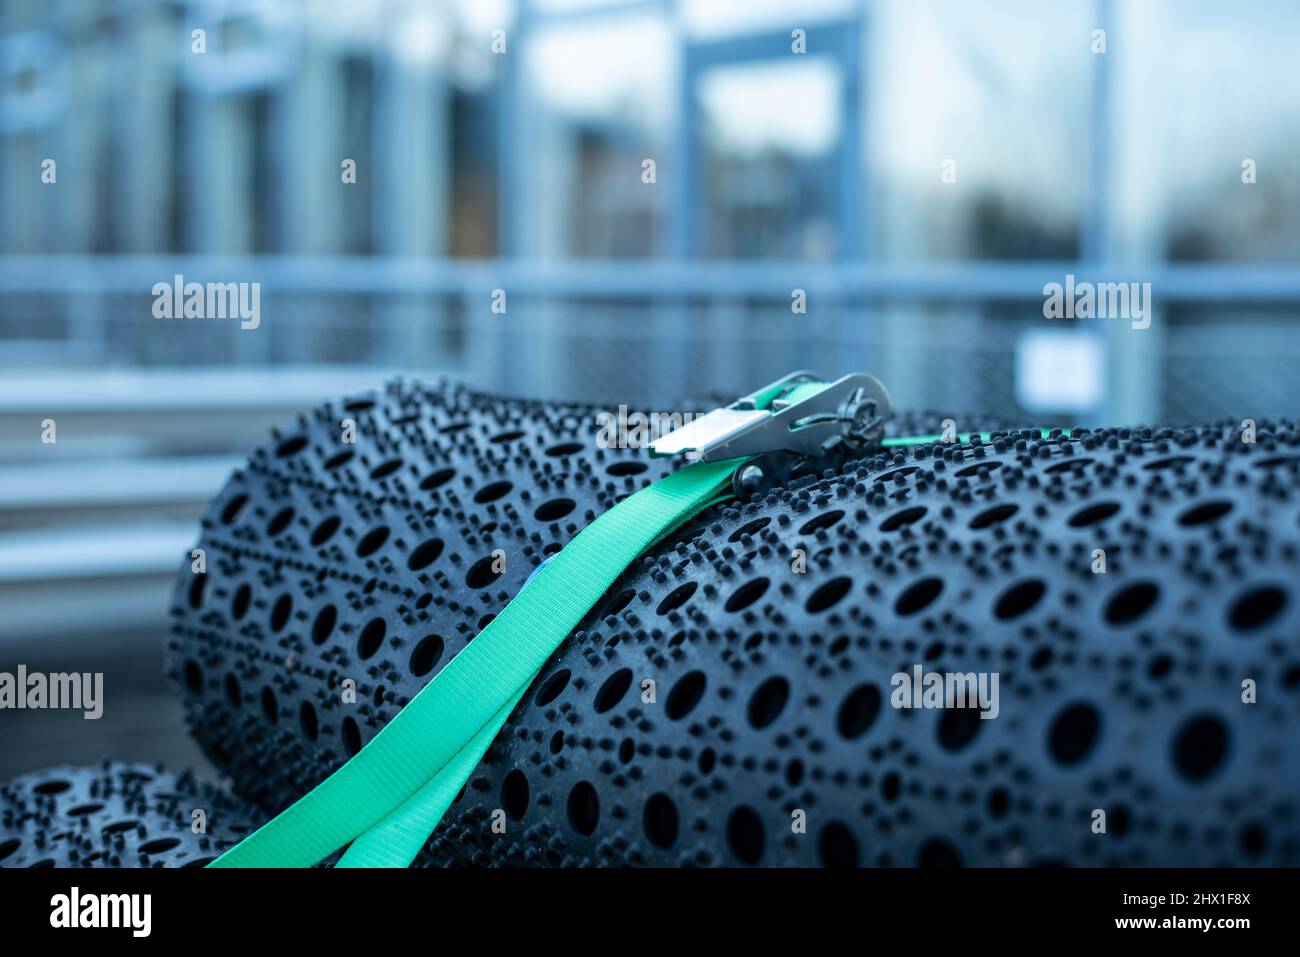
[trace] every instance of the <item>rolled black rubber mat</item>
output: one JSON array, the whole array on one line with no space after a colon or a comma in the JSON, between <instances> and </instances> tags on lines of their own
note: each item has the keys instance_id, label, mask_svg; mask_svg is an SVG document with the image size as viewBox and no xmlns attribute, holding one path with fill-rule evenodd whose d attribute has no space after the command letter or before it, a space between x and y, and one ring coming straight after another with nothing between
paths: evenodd
<instances>
[{"instance_id":1,"label":"rolled black rubber mat","mask_svg":"<svg viewBox=\"0 0 1300 957\"><path fill-rule=\"evenodd\" d=\"M160 867L203 866L240 840L260 818L255 810L188 774L174 775L148 765L106 762L97 766L55 768L18 777L0 785L0 867Z\"/></svg>"},{"instance_id":2,"label":"rolled black rubber mat","mask_svg":"<svg viewBox=\"0 0 1300 957\"><path fill-rule=\"evenodd\" d=\"M1253 445L1227 423L1197 430L1099 431L1070 439L1015 432L974 447L924 446L877 455L704 514L630 569L549 662L422 854L421 863L552 865L1300 864L1300 601L1300 437L1291 423L1263 423ZM318 409L257 453L209 509L202 526L207 575L181 571L168 661L198 739L243 796L272 814L306 792L366 743L516 593L532 570L603 510L671 467L635 452L597 447L594 408L500 400L455 387L395 383L377 396ZM998 682L989 708L931 708L898 697L929 674ZM938 417L895 416L889 434L938 431ZM356 422L356 444L340 442L347 419Z\"/></svg>"}]
</instances>

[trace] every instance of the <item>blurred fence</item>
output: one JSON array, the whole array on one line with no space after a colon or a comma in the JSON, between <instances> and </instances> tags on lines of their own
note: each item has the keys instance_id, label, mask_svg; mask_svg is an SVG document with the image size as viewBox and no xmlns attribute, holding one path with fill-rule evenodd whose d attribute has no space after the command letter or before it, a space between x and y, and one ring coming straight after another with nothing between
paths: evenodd
<instances>
[{"instance_id":1,"label":"blurred fence","mask_svg":"<svg viewBox=\"0 0 1300 957\"><path fill-rule=\"evenodd\" d=\"M1071 328L1104 344L1098 407L1054 410L1108 422L1193 421L1212 415L1268 416L1293 413L1300 393L1300 271L1284 265L1165 265L1123 269L1068 262L895 265L752 262L429 260L358 257L57 256L0 258L0 336L7 359L38 367L62 367L70 377L97 366L267 368L286 364L355 364L454 373L484 387L515 394L639 403L669 402L702 390L739 393L796 365L833 373L864 367L883 377L903 405L1018 417L1046 411L1025 408L1016 396L1015 361L1019 338L1028 330ZM261 326L243 331L235 320L153 318L151 288L179 274L194 282L235 280L261 283ZM1070 274L1095 282L1151 282L1151 328L1135 329L1124 319L1056 320L1042 317L1043 286ZM791 308L797 291L804 294L806 313Z\"/></svg>"}]
</instances>

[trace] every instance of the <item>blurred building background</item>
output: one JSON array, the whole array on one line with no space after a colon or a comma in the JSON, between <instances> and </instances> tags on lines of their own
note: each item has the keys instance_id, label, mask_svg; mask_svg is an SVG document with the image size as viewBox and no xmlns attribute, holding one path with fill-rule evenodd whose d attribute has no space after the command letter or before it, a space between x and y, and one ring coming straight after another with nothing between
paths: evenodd
<instances>
[{"instance_id":1,"label":"blurred building background","mask_svg":"<svg viewBox=\"0 0 1300 957\"><path fill-rule=\"evenodd\" d=\"M189 754L155 670L170 581L193 537L198 509L266 430L320 399L378 382L393 371L455 374L497 391L675 408L687 394L738 394L796 367L879 374L900 405L999 414L1029 424L1158 423L1295 414L1300 382L1300 7L1286 0L625 0L193 0L6 0L0 8L0 667L103 669L126 702L89 735L83 722L0 713L0 727L42 729L31 751L0 747L0 775L55 760ZM179 274L193 282L261 282L261 326L154 319L152 287ZM1119 320L1044 320L1043 286L1066 278L1152 283L1151 328ZM58 422L58 444L40 443L44 419ZM356 161L356 183L341 182L343 161ZM806 314L791 311L796 289L806 293ZM506 293L506 314L493 312L494 289ZM44 160L56 161L56 182L43 182Z\"/></svg>"}]
</instances>

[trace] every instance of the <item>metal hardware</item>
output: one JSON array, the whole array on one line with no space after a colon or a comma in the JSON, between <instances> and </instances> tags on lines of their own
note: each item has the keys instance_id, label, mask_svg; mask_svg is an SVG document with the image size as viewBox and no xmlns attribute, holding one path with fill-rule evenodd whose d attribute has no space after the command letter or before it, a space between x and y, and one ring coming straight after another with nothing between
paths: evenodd
<instances>
[{"instance_id":1,"label":"metal hardware","mask_svg":"<svg viewBox=\"0 0 1300 957\"><path fill-rule=\"evenodd\" d=\"M883 424L892 409L886 388L873 376L857 373L844 376L811 394L799 387L825 382L816 374L804 371L784 377L726 407L714 410L655 440L650 447L651 454L658 456L683 454L707 462L779 452L795 453L817 459L840 449L862 452L878 445L883 435Z\"/></svg>"}]
</instances>

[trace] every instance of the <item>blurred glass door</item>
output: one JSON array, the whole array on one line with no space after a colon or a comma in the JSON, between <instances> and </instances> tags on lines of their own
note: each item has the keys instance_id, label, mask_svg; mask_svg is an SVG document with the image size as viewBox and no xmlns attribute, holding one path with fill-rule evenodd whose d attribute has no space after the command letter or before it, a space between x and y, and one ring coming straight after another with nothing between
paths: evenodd
<instances>
[{"instance_id":1,"label":"blurred glass door","mask_svg":"<svg viewBox=\"0 0 1300 957\"><path fill-rule=\"evenodd\" d=\"M677 219L673 252L686 256L728 259L793 259L812 262L861 258L864 252L861 178L861 22L855 17L803 27L779 28L733 36L689 37L684 41L680 157L684 172L674 209Z\"/></svg>"}]
</instances>

